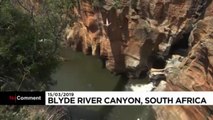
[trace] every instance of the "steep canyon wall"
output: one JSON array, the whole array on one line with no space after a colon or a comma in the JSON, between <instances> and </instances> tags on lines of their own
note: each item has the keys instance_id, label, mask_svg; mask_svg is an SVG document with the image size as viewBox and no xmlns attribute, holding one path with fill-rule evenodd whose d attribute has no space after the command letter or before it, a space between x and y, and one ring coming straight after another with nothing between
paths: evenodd
<instances>
[{"instance_id":1,"label":"steep canyon wall","mask_svg":"<svg viewBox=\"0 0 213 120\"><path fill-rule=\"evenodd\" d=\"M86 54L94 55L99 57L105 61L106 68L111 71L117 73L127 73L130 78L138 78L143 73L148 71L152 68L164 68L164 66L156 65L160 62L156 58L161 58L162 60L166 60L173 55L177 54L184 57L177 69L171 69L166 79L167 84L164 90L171 91L202 91L206 90L211 91L213 90L213 12L213 5L212 0L130 0L120 0L119 6L110 0L105 0L104 5L102 6L94 6L92 1L87 0L82 0L74 10L75 13L78 18L78 22L74 23L74 25L66 30L66 38L65 42L67 46L71 46L74 50L81 51ZM213 119L213 108L205 106L163 106L157 107L153 107L156 112L156 118L160 120L167 119L188 120L192 119L196 120Z\"/></svg>"}]
</instances>

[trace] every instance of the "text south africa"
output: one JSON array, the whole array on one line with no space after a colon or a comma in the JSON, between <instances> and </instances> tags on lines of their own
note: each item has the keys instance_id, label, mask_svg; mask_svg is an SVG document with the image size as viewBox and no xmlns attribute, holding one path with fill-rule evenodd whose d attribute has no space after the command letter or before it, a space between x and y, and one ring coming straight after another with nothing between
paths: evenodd
<instances>
[{"instance_id":1,"label":"text south africa","mask_svg":"<svg viewBox=\"0 0 213 120\"><path fill-rule=\"evenodd\" d=\"M205 98L203 97L179 97L175 98L171 97L144 97L146 98L138 97L48 97L48 103L51 104L124 104L122 105L129 104L127 105L132 104L140 105L145 104L149 105L156 104L207 104L207 102Z\"/></svg>"}]
</instances>

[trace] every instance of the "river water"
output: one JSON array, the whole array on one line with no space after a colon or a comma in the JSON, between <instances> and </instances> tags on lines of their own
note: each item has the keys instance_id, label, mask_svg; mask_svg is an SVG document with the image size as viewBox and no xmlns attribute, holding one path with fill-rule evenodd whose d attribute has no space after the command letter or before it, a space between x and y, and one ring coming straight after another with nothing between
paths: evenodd
<instances>
[{"instance_id":1,"label":"river water","mask_svg":"<svg viewBox=\"0 0 213 120\"><path fill-rule=\"evenodd\" d=\"M112 74L107 70L102 67L102 62L96 57L84 55L78 52L74 52L70 49L66 48L61 51L61 56L66 59L60 66L56 72L52 76L53 79L57 81L57 84L52 87L51 90L75 91L107 91L124 90L125 86L127 83L127 78L120 76L116 76ZM70 106L69 109L72 120L153 120L153 115L150 106Z\"/></svg>"}]
</instances>

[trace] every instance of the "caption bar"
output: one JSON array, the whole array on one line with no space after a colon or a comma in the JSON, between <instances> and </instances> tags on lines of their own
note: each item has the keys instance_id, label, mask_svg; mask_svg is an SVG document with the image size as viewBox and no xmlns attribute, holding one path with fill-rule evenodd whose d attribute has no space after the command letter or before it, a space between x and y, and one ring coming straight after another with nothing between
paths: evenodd
<instances>
[{"instance_id":1,"label":"caption bar","mask_svg":"<svg viewBox=\"0 0 213 120\"><path fill-rule=\"evenodd\" d=\"M208 91L204 92L128 92L124 91L118 92L101 92L75 91L48 91L44 92L0 92L0 105L213 105L213 92Z\"/></svg>"},{"instance_id":2,"label":"caption bar","mask_svg":"<svg viewBox=\"0 0 213 120\"><path fill-rule=\"evenodd\" d=\"M123 92L80 92L72 91L74 92L66 91L68 92L62 91L50 91L46 92L46 99L45 104L48 105L213 105L213 92Z\"/></svg>"}]
</instances>

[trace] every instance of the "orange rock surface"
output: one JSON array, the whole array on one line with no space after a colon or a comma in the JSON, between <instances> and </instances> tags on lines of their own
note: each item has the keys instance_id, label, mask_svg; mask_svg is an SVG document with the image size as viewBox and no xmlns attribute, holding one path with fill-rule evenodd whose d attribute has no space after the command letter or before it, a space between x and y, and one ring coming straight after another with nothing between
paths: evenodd
<instances>
[{"instance_id":1,"label":"orange rock surface","mask_svg":"<svg viewBox=\"0 0 213 120\"><path fill-rule=\"evenodd\" d=\"M187 54L184 59L180 67L179 66L180 71L174 72L167 76L167 84L165 90L170 91L213 91L213 3L209 0L204 1L200 0L139 0L132 5L132 3L125 0L121 1L120 8L113 7L113 1L107 0L104 7L94 7L89 1L84 0L78 8L76 8L76 12L79 16L78 21L72 28L67 29L67 36L66 43L76 49L88 54L99 56L106 60L106 68L113 72L120 73L127 73L131 70L139 74L146 68L148 70L153 67L152 55L156 53L160 54L165 53L165 49L169 46L173 46L180 43L181 39L188 42ZM213 119L213 108L210 106L161 106L159 107L153 106L156 113L156 119L161 120L200 120ZM189 38L184 38L184 34L190 34Z\"/></svg>"}]
</instances>

